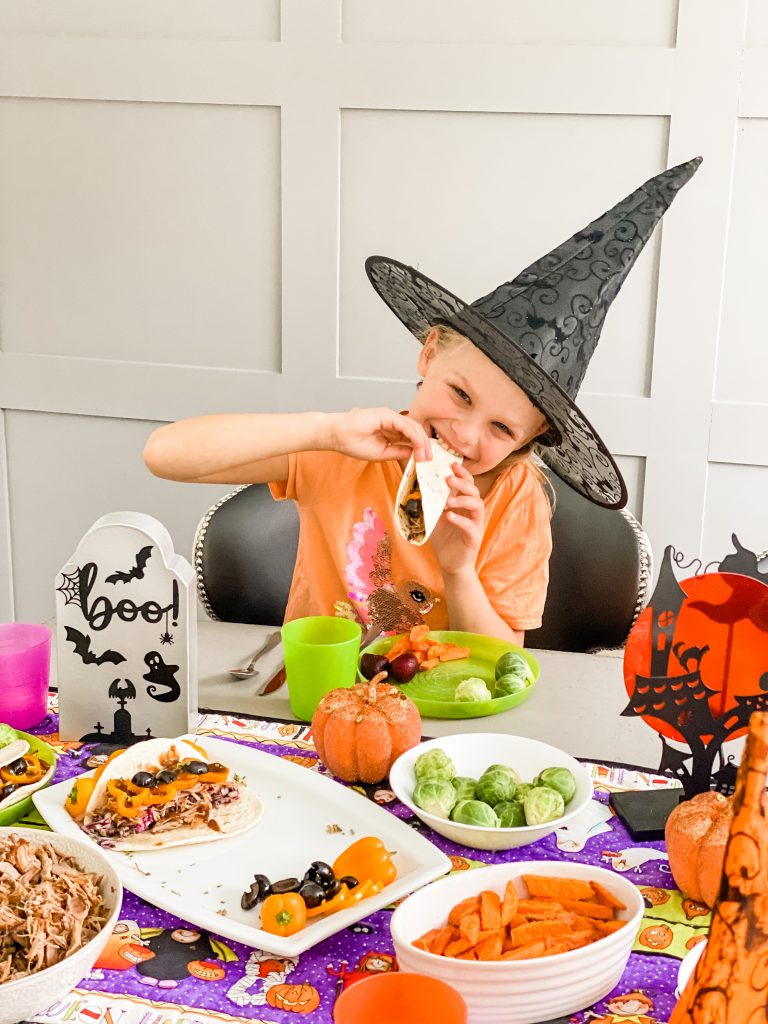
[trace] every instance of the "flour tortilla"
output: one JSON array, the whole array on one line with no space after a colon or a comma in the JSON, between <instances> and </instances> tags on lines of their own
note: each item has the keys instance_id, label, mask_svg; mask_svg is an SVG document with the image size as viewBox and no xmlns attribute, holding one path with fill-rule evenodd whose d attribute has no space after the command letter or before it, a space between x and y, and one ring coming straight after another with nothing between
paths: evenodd
<instances>
[{"instance_id":1,"label":"flour tortilla","mask_svg":"<svg viewBox=\"0 0 768 1024\"><path fill-rule=\"evenodd\" d=\"M394 516L397 532L407 541L417 546L423 545L429 538L445 508L450 492L446 479L453 474L452 465L463 461L462 457L449 451L433 437L430 441L432 452L432 460L418 463L412 456L407 465L396 498ZM404 510L404 505L415 489L421 493L421 514L411 517Z\"/></svg>"},{"instance_id":2,"label":"flour tortilla","mask_svg":"<svg viewBox=\"0 0 768 1024\"><path fill-rule=\"evenodd\" d=\"M151 830L123 838L108 839L110 849L128 851L170 847L217 840L241 833L258 823L263 813L263 806L258 797L242 783L227 783L240 791L238 799L214 809L208 822L197 826L184 825L155 834ZM106 804L107 782L113 778L131 778L139 771L157 772L170 759L175 761L207 759L204 749L182 739L164 739L160 738L137 743L110 762L102 773L88 802L82 827L90 836L98 841L101 837L87 830L90 823L101 814Z\"/></svg>"}]
</instances>

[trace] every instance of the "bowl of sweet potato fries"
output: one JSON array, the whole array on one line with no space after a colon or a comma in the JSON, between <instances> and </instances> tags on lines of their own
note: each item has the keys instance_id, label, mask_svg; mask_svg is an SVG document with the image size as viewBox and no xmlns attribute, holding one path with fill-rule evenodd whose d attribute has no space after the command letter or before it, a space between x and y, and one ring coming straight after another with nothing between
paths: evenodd
<instances>
[{"instance_id":1,"label":"bowl of sweet potato fries","mask_svg":"<svg viewBox=\"0 0 768 1024\"><path fill-rule=\"evenodd\" d=\"M604 997L616 984L625 969L644 909L639 889L622 876L601 867L556 861L523 861L453 874L410 895L396 908L390 925L400 969L433 976L453 986L464 997L472 1024L529 1024L575 1013Z\"/></svg>"}]
</instances>

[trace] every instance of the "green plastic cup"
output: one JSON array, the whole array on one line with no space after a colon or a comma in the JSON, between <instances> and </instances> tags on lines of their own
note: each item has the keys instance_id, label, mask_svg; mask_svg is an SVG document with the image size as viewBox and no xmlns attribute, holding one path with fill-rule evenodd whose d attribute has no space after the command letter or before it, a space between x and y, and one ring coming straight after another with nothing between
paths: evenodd
<instances>
[{"instance_id":1,"label":"green plastic cup","mask_svg":"<svg viewBox=\"0 0 768 1024\"><path fill-rule=\"evenodd\" d=\"M292 712L299 720L310 721L322 697L331 690L341 687L350 687L356 683L361 633L361 625L350 620L331 616L312 616L289 621L282 628L282 639L289 699Z\"/></svg>"}]
</instances>

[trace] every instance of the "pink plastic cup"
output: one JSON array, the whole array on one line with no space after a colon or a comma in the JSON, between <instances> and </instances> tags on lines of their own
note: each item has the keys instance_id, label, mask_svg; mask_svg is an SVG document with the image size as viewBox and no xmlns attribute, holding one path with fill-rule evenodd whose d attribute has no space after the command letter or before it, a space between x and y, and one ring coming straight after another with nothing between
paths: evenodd
<instances>
[{"instance_id":1,"label":"pink plastic cup","mask_svg":"<svg viewBox=\"0 0 768 1024\"><path fill-rule=\"evenodd\" d=\"M0 721L18 729L24 730L41 722L46 715L50 665L51 631L47 626L29 623L0 623Z\"/></svg>"}]
</instances>

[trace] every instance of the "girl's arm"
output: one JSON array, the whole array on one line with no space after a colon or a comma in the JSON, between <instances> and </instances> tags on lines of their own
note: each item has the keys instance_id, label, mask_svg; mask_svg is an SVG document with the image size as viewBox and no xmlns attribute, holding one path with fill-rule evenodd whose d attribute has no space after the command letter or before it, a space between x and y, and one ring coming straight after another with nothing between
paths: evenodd
<instances>
[{"instance_id":1,"label":"girl's arm","mask_svg":"<svg viewBox=\"0 0 768 1024\"><path fill-rule=\"evenodd\" d=\"M445 595L450 629L483 634L523 646L525 631L512 629L498 614L493 607L474 568L467 568L452 574L444 574Z\"/></svg>"},{"instance_id":2,"label":"girl's arm","mask_svg":"<svg viewBox=\"0 0 768 1024\"><path fill-rule=\"evenodd\" d=\"M407 458L414 452L418 460L432 457L429 441L422 425L390 409L357 409L346 413L226 414L193 418L162 426L153 432L144 448L144 462L153 474L168 479L189 482L240 484L286 481L288 476L288 455L295 452L316 450L337 451L366 461L382 461Z\"/></svg>"}]
</instances>

